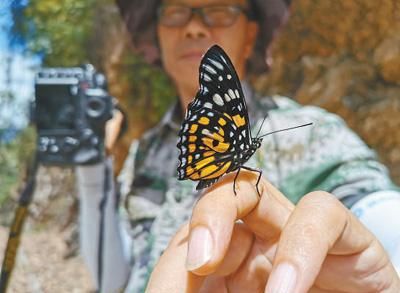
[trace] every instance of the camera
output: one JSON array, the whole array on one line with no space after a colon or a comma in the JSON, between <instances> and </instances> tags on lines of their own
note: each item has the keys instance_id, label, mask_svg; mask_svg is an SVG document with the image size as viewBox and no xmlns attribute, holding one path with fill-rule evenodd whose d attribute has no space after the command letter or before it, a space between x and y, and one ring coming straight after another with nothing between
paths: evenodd
<instances>
[{"instance_id":1,"label":"camera","mask_svg":"<svg viewBox=\"0 0 400 293\"><path fill-rule=\"evenodd\" d=\"M103 160L105 153L104 147L105 123L111 118L115 106L114 100L107 92L106 80L103 74L97 72L92 65L87 64L81 67L59 68L44 68L37 72L35 79L35 97L31 113L31 119L37 130L37 150L39 162L48 165L58 165L63 166L92 164Z\"/></svg>"}]
</instances>

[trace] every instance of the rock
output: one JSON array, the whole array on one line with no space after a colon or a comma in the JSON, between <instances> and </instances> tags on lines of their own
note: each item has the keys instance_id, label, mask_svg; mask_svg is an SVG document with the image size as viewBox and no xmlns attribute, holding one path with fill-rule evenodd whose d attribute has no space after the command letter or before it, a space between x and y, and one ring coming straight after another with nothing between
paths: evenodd
<instances>
[{"instance_id":1,"label":"rock","mask_svg":"<svg viewBox=\"0 0 400 293\"><path fill-rule=\"evenodd\" d=\"M388 82L396 83L400 85L400 36L396 36L385 39L376 49L373 58L375 65L378 67L381 77Z\"/></svg>"},{"instance_id":2,"label":"rock","mask_svg":"<svg viewBox=\"0 0 400 293\"><path fill-rule=\"evenodd\" d=\"M394 181L400 184L400 134L398 130L400 126L400 38L398 33L400 29L400 5L398 0L367 1L343 0L334 1L316 0L299 0L293 2L289 22L273 46L273 64L269 75L257 78L256 86L267 94L283 94L294 98L301 103L320 106L343 117L352 129L364 139L368 145L377 150L380 158L389 168Z\"/></svg>"}]
</instances>

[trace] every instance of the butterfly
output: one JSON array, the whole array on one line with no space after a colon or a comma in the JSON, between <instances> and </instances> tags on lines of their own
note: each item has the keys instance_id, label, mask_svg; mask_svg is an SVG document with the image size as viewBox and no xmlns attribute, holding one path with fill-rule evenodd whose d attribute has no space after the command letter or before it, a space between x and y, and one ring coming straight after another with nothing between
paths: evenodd
<instances>
[{"instance_id":1,"label":"butterfly","mask_svg":"<svg viewBox=\"0 0 400 293\"><path fill-rule=\"evenodd\" d=\"M262 172L244 165L260 146L264 135L252 137L246 103L240 81L231 60L221 47L214 45L206 52L201 61L199 69L199 81L200 87L194 99L188 106L185 117L181 126L177 146L180 151L179 159L180 163L177 169L178 173L178 180L190 179L194 181L198 181L197 190L211 186L225 174L238 170L234 179L233 190L236 195L235 182L241 169L247 169L258 173L256 187L259 194L258 186Z\"/></svg>"}]
</instances>

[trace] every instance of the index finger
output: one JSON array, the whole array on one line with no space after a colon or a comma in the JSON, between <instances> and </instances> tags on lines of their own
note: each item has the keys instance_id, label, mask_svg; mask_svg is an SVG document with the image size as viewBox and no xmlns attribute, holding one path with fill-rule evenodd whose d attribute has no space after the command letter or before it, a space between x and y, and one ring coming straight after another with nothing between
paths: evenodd
<instances>
[{"instance_id":1,"label":"index finger","mask_svg":"<svg viewBox=\"0 0 400 293\"><path fill-rule=\"evenodd\" d=\"M190 224L190 232L187 263L187 268L197 274L203 275L207 275L214 272L222 262L228 249L234 224L237 220L242 219L257 236L264 239L278 239L281 231L289 216L294 207L292 203L281 193L269 183L262 178L259 184L260 198L257 191L256 186L258 174L245 170L241 170L236 182L235 188L237 195L234 195L232 186L235 173L225 175L219 182L212 186L197 203L194 208ZM198 253L200 249L203 253Z\"/></svg>"}]
</instances>

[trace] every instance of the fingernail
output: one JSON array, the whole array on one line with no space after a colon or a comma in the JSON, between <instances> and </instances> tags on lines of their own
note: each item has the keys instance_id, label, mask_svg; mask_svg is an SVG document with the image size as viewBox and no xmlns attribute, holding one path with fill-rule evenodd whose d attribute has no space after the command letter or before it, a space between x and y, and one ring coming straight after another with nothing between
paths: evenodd
<instances>
[{"instance_id":1,"label":"fingernail","mask_svg":"<svg viewBox=\"0 0 400 293\"><path fill-rule=\"evenodd\" d=\"M191 271L200 267L207 263L211 259L213 246L211 233L208 229L202 226L198 226L191 231L189 243L188 248L188 252L186 264L186 268Z\"/></svg>"},{"instance_id":2,"label":"fingernail","mask_svg":"<svg viewBox=\"0 0 400 293\"><path fill-rule=\"evenodd\" d=\"M267 289L266 287L265 293L293 293L296 286L297 276L297 272L295 268L291 265L287 263L281 263L273 270L268 280Z\"/></svg>"}]
</instances>

